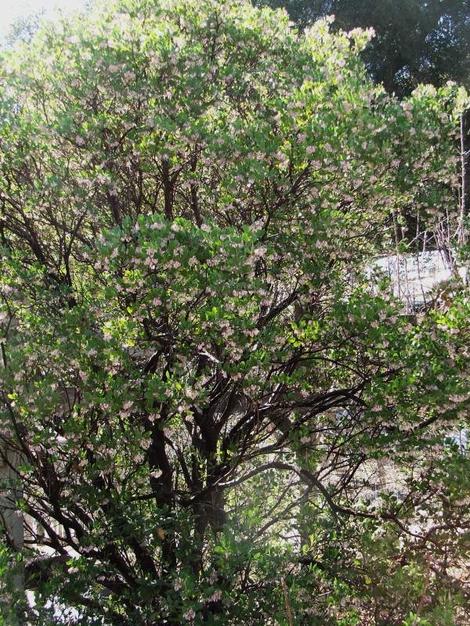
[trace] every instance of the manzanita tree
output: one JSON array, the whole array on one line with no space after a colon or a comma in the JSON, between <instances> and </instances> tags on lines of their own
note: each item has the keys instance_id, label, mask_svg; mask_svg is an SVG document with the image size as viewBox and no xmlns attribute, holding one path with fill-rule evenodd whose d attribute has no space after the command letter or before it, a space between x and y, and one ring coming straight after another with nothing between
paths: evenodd
<instances>
[{"instance_id":1,"label":"manzanita tree","mask_svg":"<svg viewBox=\"0 0 470 626\"><path fill-rule=\"evenodd\" d=\"M414 317L404 316L385 278L370 275L374 257L388 252L400 214L410 210L450 229L460 227L457 121L466 96L452 84L438 92L425 86L401 103L370 82L358 54L371 36L365 31L331 34L327 20L300 34L290 27L285 15L235 0L117 0L73 20L43 26L31 42L6 52L2 57L0 197L1 207L1 454L10 484L3 484L4 500L24 514L25 538L21 550L6 532L2 562L5 623L138 625L223 624L463 624L469 589L465 577L469 461L465 441L457 442L456 433L465 426L466 296L457 279L446 296ZM34 594L34 608L24 606L10 583L20 577Z\"/></svg>"}]
</instances>

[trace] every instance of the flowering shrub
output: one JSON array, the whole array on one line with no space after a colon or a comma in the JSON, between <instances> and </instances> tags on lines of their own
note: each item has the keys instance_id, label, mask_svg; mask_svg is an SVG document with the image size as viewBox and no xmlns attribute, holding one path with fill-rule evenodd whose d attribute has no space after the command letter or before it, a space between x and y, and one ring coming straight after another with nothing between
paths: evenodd
<instances>
[{"instance_id":1,"label":"flowering shrub","mask_svg":"<svg viewBox=\"0 0 470 626\"><path fill-rule=\"evenodd\" d=\"M234 0L118 0L74 20L43 26L31 43L3 54L0 141L1 255L1 446L21 459L11 469L21 487L14 505L25 512L26 542L17 557L36 602L29 618L19 596L16 614L37 624L268 624L462 624L469 589L464 578L468 452L450 436L465 424L468 304L461 284L447 309L429 309L414 321L406 318L385 281L367 279L371 258L390 249L395 217L412 210L432 228L445 217L450 229L458 223L458 175L455 133L465 94L451 84L438 92L425 86L401 104L369 81L358 56L371 32L331 33L325 19L300 36L282 14Z\"/></svg>"}]
</instances>

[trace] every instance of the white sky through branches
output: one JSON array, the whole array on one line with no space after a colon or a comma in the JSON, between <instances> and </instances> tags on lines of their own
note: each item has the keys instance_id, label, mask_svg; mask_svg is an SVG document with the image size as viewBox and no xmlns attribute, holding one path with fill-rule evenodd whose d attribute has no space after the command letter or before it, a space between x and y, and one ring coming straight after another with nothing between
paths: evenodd
<instances>
[{"instance_id":1,"label":"white sky through branches","mask_svg":"<svg viewBox=\"0 0 470 626\"><path fill-rule=\"evenodd\" d=\"M86 5L86 0L0 0L0 41L3 41L8 34L12 25L19 19L25 17L35 14L44 12L45 16L51 17L57 9L67 12L82 8Z\"/></svg>"}]
</instances>

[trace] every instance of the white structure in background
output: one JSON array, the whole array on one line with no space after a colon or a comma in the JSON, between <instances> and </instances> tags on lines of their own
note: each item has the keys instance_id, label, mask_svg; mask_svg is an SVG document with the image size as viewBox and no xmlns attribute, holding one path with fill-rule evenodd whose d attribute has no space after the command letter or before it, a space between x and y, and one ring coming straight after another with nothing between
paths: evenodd
<instances>
[{"instance_id":1,"label":"white structure in background","mask_svg":"<svg viewBox=\"0 0 470 626\"><path fill-rule=\"evenodd\" d=\"M0 454L0 521L8 536L9 545L14 549L19 551L23 548L24 542L23 515L18 509L17 502L21 495L21 485L15 472L14 469L19 463L19 456L17 452L10 450L2 450L2 454ZM21 568L19 566L14 576L14 586L19 589L23 589L23 578Z\"/></svg>"},{"instance_id":2,"label":"white structure in background","mask_svg":"<svg viewBox=\"0 0 470 626\"><path fill-rule=\"evenodd\" d=\"M372 266L371 270L377 270L386 275L390 278L394 295L404 303L408 312L419 310L426 306L435 294L436 287L456 277L455 271L465 283L467 276L467 269L463 267L454 269L442 250L433 250L412 254L390 255L378 258Z\"/></svg>"}]
</instances>

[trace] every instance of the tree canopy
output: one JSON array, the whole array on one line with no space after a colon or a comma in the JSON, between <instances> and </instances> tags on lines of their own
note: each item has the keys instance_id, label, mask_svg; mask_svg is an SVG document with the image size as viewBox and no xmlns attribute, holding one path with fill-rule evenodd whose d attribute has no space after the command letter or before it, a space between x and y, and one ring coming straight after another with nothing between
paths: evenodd
<instances>
[{"instance_id":1,"label":"tree canopy","mask_svg":"<svg viewBox=\"0 0 470 626\"><path fill-rule=\"evenodd\" d=\"M468 448L455 437L467 423L468 301L457 276L446 301L438 300L415 317L406 316L388 281L371 270L374 258L395 248L397 223L405 212L452 231L460 227L458 121L468 96L454 85L422 88L400 102L371 81L360 55L371 34L367 31L333 32L327 19L300 33L290 27L286 14L235 0L115 0L73 20L43 25L31 41L2 54L0 109L1 303L0 436L2 461L10 466L12 504L25 514L25 543L19 552L7 534L1 562L5 623L114 625L249 624L383 624L463 624L468 606ZM35 591L35 609L25 608L10 586L13 572L23 571L26 588Z\"/></svg>"},{"instance_id":2,"label":"tree canopy","mask_svg":"<svg viewBox=\"0 0 470 626\"><path fill-rule=\"evenodd\" d=\"M334 15L337 27L346 31L358 27L373 27L377 35L364 52L363 57L374 80L383 83L387 90L400 96L407 95L420 83L429 83L440 86L450 79L468 87L470 83L470 7L468 0L257 0L257 4L285 8L294 22L303 27L326 15Z\"/></svg>"}]
</instances>

